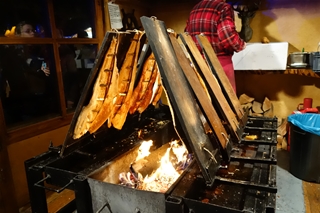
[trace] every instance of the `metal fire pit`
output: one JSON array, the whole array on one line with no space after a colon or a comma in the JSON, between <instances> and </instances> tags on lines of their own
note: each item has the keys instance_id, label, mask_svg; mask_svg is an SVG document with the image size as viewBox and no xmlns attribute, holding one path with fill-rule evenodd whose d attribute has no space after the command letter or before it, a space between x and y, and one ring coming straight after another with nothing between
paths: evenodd
<instances>
[{"instance_id":1,"label":"metal fire pit","mask_svg":"<svg viewBox=\"0 0 320 213\"><path fill-rule=\"evenodd\" d=\"M232 128L229 122L222 123L229 135L223 135L226 141L224 148L218 139L217 132L206 132L199 113L196 98L187 81L178 63L171 63L175 56L169 37L165 36L166 30L162 25L162 33L157 29L153 29L153 24L158 25L159 21L153 21L150 26L145 27L148 41L157 61L171 105L165 106L160 104L159 108L150 107L141 114L129 115L121 131L103 126L94 135L87 134L76 140L71 139L76 120L82 108L88 100L103 57L107 50L114 32L107 33L76 110L63 146L56 147L50 146L48 151L25 162L25 166L28 184L32 212L47 212L46 191L50 190L59 193L65 189L73 190L76 198L62 208L61 212L69 212L88 213L95 212L118 213L167 213L246 212L275 212L276 186L276 138L277 118L261 118L251 117L246 114L237 121L237 129ZM129 188L118 184L117 175L129 167L124 162L130 162L134 157L135 150L143 140L151 139L156 143L154 153L160 152L172 139L182 139L190 152L194 156L194 160L167 191L162 193ZM123 40L122 45L128 46L128 41L131 37L130 33L122 33ZM246 135L257 135L257 140L247 140ZM223 115L221 108L218 112L220 118L225 120L227 116ZM157 163L157 157L152 161ZM212 108L208 107L208 113Z\"/></svg>"},{"instance_id":2,"label":"metal fire pit","mask_svg":"<svg viewBox=\"0 0 320 213\"><path fill-rule=\"evenodd\" d=\"M117 158L113 160L88 177L88 182L91 192L93 212L151 212L158 213L165 212L165 202L166 198L170 193L174 187L175 183L165 192L160 192L146 191L125 186L119 184L119 174L122 172L128 172L130 163L135 160L138 151L137 147ZM146 174L150 175L159 165L158 164L161 158L169 147L168 142L155 150L147 157L148 163L144 169L145 173L141 175L145 176Z\"/></svg>"}]
</instances>

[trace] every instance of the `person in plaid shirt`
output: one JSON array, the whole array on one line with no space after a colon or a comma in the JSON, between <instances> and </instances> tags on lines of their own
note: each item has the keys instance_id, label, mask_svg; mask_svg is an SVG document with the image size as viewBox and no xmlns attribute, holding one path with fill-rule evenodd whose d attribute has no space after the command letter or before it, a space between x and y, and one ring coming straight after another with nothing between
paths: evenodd
<instances>
[{"instance_id":1,"label":"person in plaid shirt","mask_svg":"<svg viewBox=\"0 0 320 213\"><path fill-rule=\"evenodd\" d=\"M185 28L185 32L186 32L192 37L198 48L201 52L201 49L196 39L196 35L202 34L206 36L211 44L232 86L236 93L236 85L235 81L234 68L232 62L232 56L234 52L239 52L245 48L246 44L240 37L238 33L235 28L234 18L234 14L233 9L230 4L226 3L225 0L203 0L196 4L193 8L187 21L187 24Z\"/></svg>"}]
</instances>

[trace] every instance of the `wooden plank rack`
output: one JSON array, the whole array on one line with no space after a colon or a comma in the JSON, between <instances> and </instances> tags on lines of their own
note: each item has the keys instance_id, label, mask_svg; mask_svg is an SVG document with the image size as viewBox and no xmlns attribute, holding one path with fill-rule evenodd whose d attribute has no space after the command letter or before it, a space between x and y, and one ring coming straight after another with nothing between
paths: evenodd
<instances>
[{"instance_id":1,"label":"wooden plank rack","mask_svg":"<svg viewBox=\"0 0 320 213\"><path fill-rule=\"evenodd\" d=\"M226 166L221 165L214 178L213 182L217 183L224 182L248 187L252 190L260 190L265 191L268 195L266 199L266 209L273 211L275 209L276 177L276 126L277 118L261 118L248 116L248 110L242 108L239 101L210 44L206 38L202 35L197 36L202 51L200 51L190 36L186 33L177 34L170 30L166 30L164 23L153 18L141 17L151 48L155 55L156 59L159 64L159 68L166 90L174 90L178 87L171 87L166 85L167 78L173 78L177 75L183 73L188 87L192 92L195 101L201 110L199 116L204 116L213 134L212 143L216 143L219 147L222 156L222 160L226 162ZM247 180L241 180L224 174L233 163L240 165L248 165L253 171L251 179ZM171 64L176 64L179 68L168 70L161 72L166 63ZM245 201L244 208L248 210L256 205L249 200ZM256 135L256 139L248 139L250 135ZM169 77L164 73L175 73ZM265 174L267 178L262 178L261 173ZM165 58L164 54L171 55ZM175 98L169 95L168 99ZM186 193L178 196L187 196ZM178 94L183 97L183 92ZM267 180L265 183L261 178ZM166 48L162 49L165 43Z\"/></svg>"}]
</instances>

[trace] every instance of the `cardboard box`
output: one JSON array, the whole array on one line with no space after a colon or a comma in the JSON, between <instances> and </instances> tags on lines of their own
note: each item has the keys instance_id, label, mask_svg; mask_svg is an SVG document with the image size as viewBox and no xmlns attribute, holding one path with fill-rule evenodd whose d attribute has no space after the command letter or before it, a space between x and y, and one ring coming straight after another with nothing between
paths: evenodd
<instances>
[{"instance_id":1,"label":"cardboard box","mask_svg":"<svg viewBox=\"0 0 320 213\"><path fill-rule=\"evenodd\" d=\"M272 43L265 44L261 43L248 43L244 50L234 54L232 58L235 70L286 70L287 65L288 49L288 42L276 42Z\"/></svg>"}]
</instances>

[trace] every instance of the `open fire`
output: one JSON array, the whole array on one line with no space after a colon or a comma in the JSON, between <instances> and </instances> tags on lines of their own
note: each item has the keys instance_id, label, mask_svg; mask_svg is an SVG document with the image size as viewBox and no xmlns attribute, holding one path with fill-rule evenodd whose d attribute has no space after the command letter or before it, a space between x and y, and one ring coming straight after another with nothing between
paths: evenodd
<instances>
[{"instance_id":1,"label":"open fire","mask_svg":"<svg viewBox=\"0 0 320 213\"><path fill-rule=\"evenodd\" d=\"M159 167L152 171L151 174L142 175L144 169L148 163L147 157L150 155L150 149L153 144L152 140L142 142L139 148L137 157L133 163L131 163L129 172L121 172L119 175L120 184L133 188L150 191L159 192L166 192L170 187L178 178L191 161L192 157L188 152L188 151L182 141L175 140L169 143L168 144L165 152L158 162Z\"/></svg>"}]
</instances>

